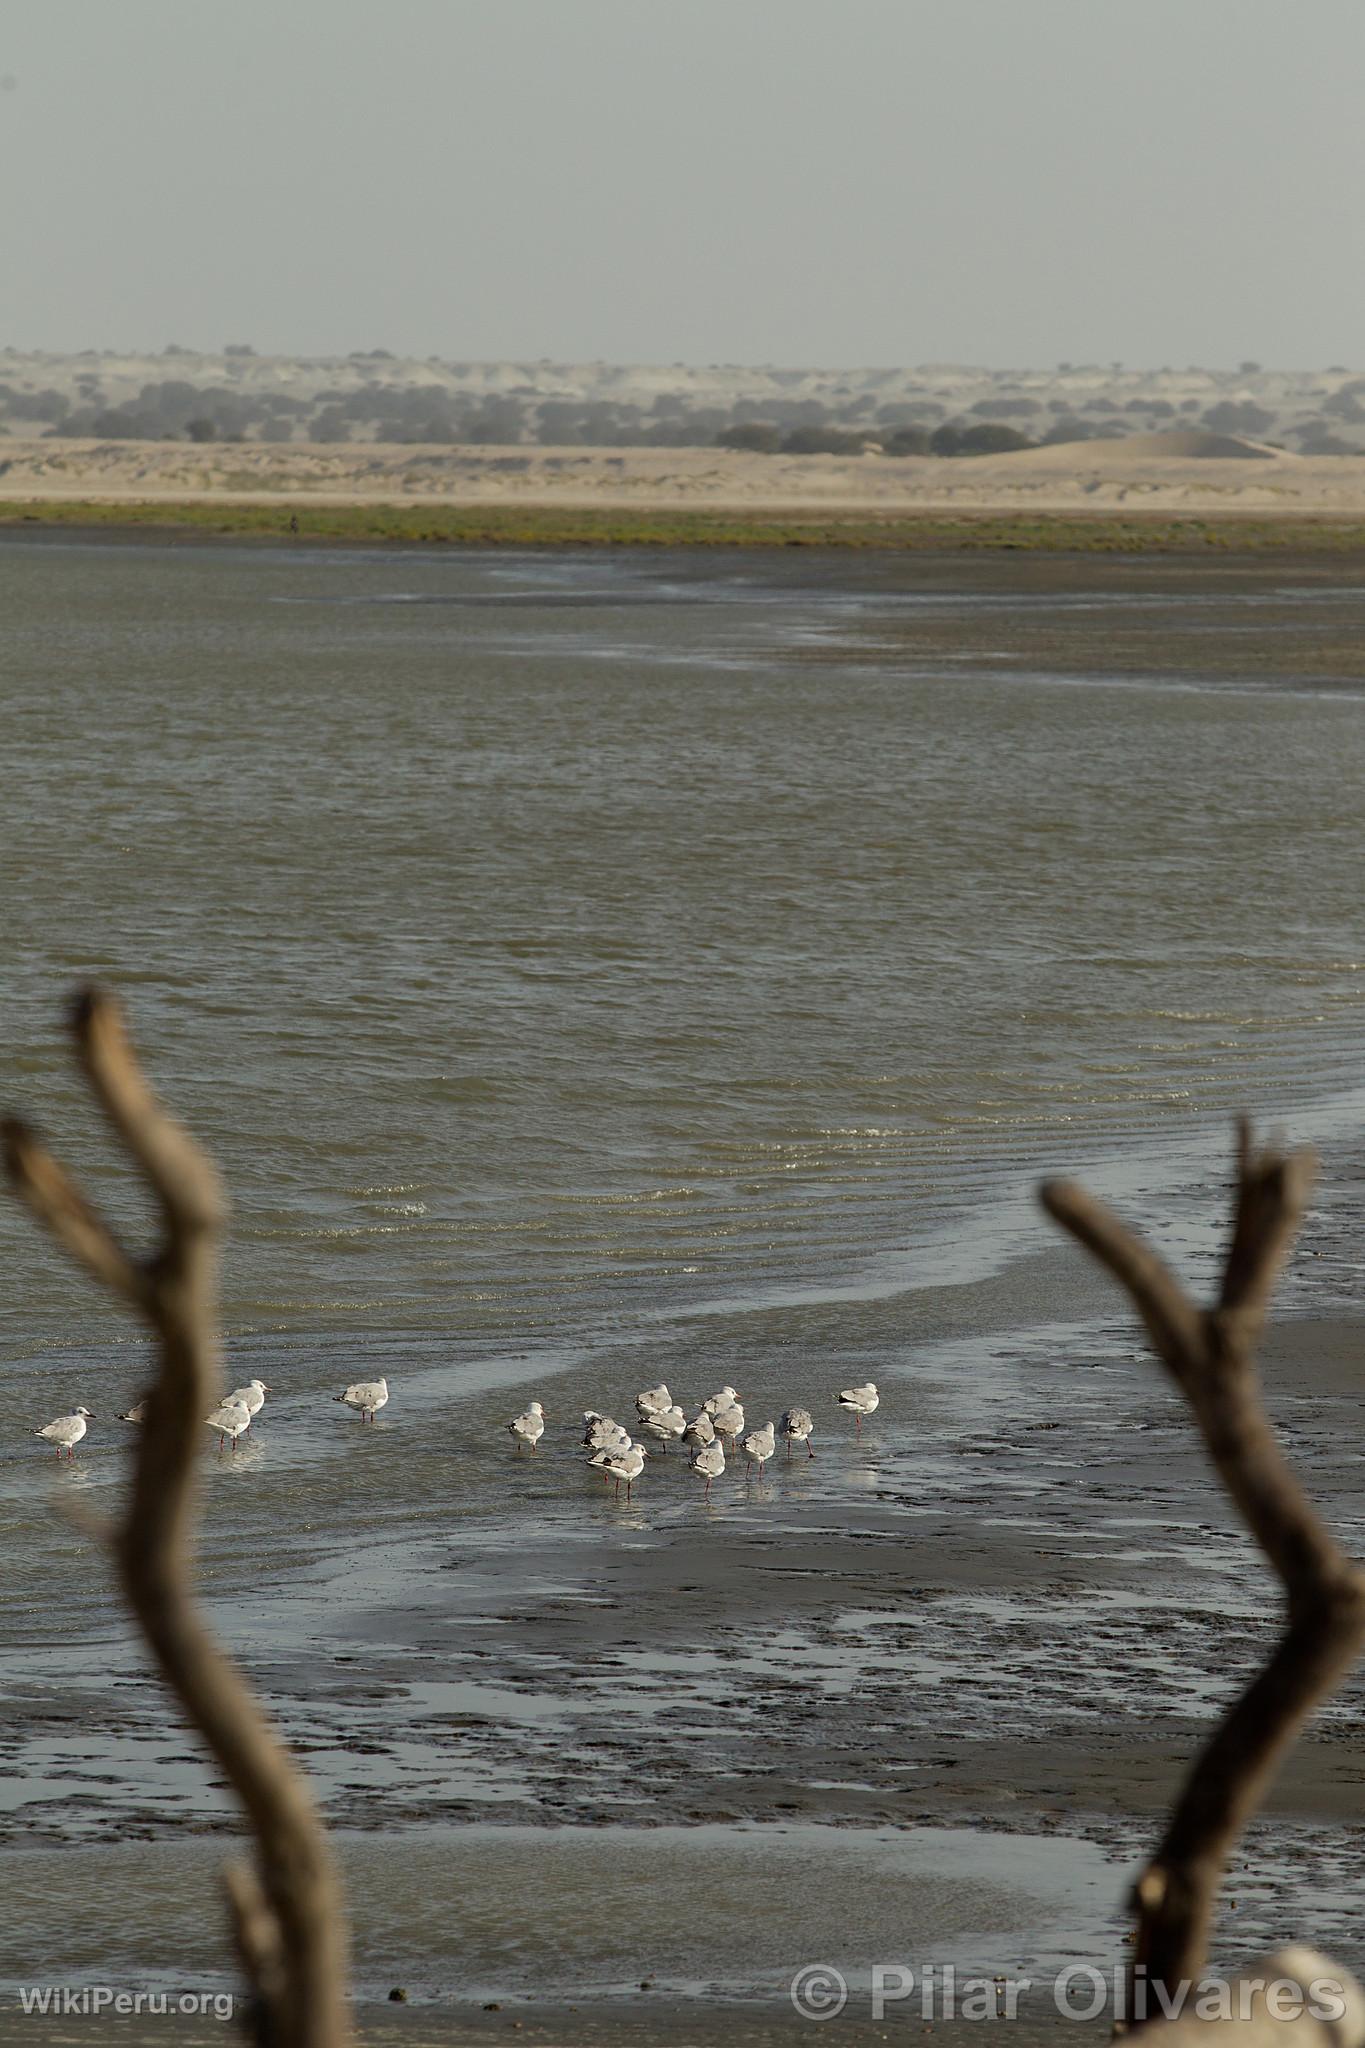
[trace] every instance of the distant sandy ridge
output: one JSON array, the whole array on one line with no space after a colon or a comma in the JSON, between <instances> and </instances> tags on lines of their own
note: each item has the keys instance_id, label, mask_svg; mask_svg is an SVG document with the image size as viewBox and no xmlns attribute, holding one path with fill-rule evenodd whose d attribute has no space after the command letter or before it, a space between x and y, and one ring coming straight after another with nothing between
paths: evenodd
<instances>
[{"instance_id":1,"label":"distant sandy ridge","mask_svg":"<svg viewBox=\"0 0 1365 2048\"><path fill-rule=\"evenodd\" d=\"M1060 444L1007 455L956 459L767 455L710 448L648 449L228 443L12 440L0 444L0 502L285 503L302 499L325 505L427 505L793 512L857 511L891 517L922 512L1054 512L1113 510L1181 514L1365 515L1365 457L1305 457L1236 438L1193 429L1110 440Z\"/></svg>"}]
</instances>

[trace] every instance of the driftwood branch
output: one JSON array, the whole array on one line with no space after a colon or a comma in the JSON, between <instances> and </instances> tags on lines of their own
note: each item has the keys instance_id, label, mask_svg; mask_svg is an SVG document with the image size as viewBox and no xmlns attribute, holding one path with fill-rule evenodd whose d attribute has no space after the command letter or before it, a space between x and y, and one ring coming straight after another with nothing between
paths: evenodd
<instances>
[{"instance_id":1,"label":"driftwood branch","mask_svg":"<svg viewBox=\"0 0 1365 2048\"><path fill-rule=\"evenodd\" d=\"M91 1272L99 1282L143 1313L149 1297L143 1273L122 1247L110 1228L79 1192L70 1178L28 1127L17 1119L7 1119L2 1127L7 1176L33 1214L68 1253Z\"/></svg>"},{"instance_id":2,"label":"driftwood branch","mask_svg":"<svg viewBox=\"0 0 1365 2048\"><path fill-rule=\"evenodd\" d=\"M217 1263L226 1209L217 1173L191 1136L163 1110L142 1074L114 998L94 988L77 997L70 1020L79 1060L95 1097L158 1203L161 1241L147 1259L133 1259L27 1125L12 1119L3 1128L5 1167L16 1191L57 1240L96 1280L136 1307L157 1334L159 1369L139 1438L130 1506L111 1543L127 1598L164 1679L243 1804L255 1839L258 1865L232 1865L225 1879L234 1935L253 1989L257 2037L292 2048L339 2048L348 2040L346 1939L339 1883L306 1780L292 1762L243 1676L207 1630L192 1591L197 1462L204 1417L218 1396Z\"/></svg>"},{"instance_id":3,"label":"driftwood branch","mask_svg":"<svg viewBox=\"0 0 1365 2048\"><path fill-rule=\"evenodd\" d=\"M1265 1797L1272 1778L1311 1713L1343 1680L1365 1647L1365 1572L1338 1548L1285 1459L1264 1411L1254 1356L1273 1287L1298 1228L1315 1169L1311 1152L1256 1151L1245 1122L1238 1134L1238 1182L1230 1243L1216 1301L1199 1308L1161 1259L1107 1208L1074 1182L1050 1182L1040 1190L1044 1208L1118 1278L1132 1298L1156 1351L1191 1408L1211 1461L1285 1590L1286 1628L1271 1658L1226 1713L1190 1770L1155 1854L1136 1882L1133 1975L1170 1992L1198 1978L1206 1963L1217 1896L1232 1849Z\"/></svg>"}]
</instances>

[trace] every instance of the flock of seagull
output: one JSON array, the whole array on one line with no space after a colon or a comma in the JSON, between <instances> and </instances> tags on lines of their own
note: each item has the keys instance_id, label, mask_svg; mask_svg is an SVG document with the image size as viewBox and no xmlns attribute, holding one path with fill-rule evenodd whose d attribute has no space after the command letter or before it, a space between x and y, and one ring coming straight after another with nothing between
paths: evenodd
<instances>
[{"instance_id":1,"label":"flock of seagull","mask_svg":"<svg viewBox=\"0 0 1365 2048\"><path fill-rule=\"evenodd\" d=\"M256 1378L236 1389L205 1418L206 1426L218 1433L220 1453L229 1440L235 1452L238 1438L249 1430L271 1389L261 1379ZM31 1432L55 1446L59 1457L74 1459L76 1445L86 1436L88 1423L98 1418L83 1405ZM389 1393L386 1378L352 1385L332 1398L360 1413L362 1422L372 1422L378 1410L388 1403ZM148 1405L146 1398L116 1418L129 1424L141 1424L146 1420Z\"/></svg>"},{"instance_id":2,"label":"flock of seagull","mask_svg":"<svg viewBox=\"0 0 1365 2048\"><path fill-rule=\"evenodd\" d=\"M704 1401L690 1421L663 1383L636 1396L638 1441L615 1419L593 1410L585 1411L582 1443L590 1464L631 1498L633 1486L645 1469L648 1439L666 1449L678 1440L690 1451L690 1468L705 1479L705 1494L726 1469L726 1446L734 1459L744 1456L747 1476L757 1467L760 1482L780 1436L786 1442L788 1460L794 1444L804 1444L808 1457L813 1458L814 1421L808 1409L788 1407L779 1419L748 1430L743 1407L735 1388L727 1385ZM226 1397L204 1420L217 1435L219 1452L249 1431L271 1388L255 1377ZM55 1446L58 1456L72 1460L94 1414L82 1405L31 1433ZM360 1414L362 1423L371 1423L390 1398L386 1378L351 1385L333 1398ZM546 1418L541 1402L534 1400L507 1425L518 1451L524 1445L534 1452L545 1432ZM839 1391L835 1403L853 1416L860 1436L863 1419L880 1405L875 1382ZM136 1425L146 1421L148 1403L145 1399L117 1418Z\"/></svg>"},{"instance_id":3,"label":"flock of seagull","mask_svg":"<svg viewBox=\"0 0 1365 2048\"><path fill-rule=\"evenodd\" d=\"M689 1449L691 1469L705 1478L705 1495L726 1469L725 1447L746 1459L746 1478L756 1465L761 1483L764 1465L774 1456L778 1436L785 1438L789 1460L795 1443L804 1443L808 1457L813 1458L814 1421L809 1411L799 1407L786 1408L779 1420L747 1431L743 1406L734 1387L727 1385L708 1398L690 1420L664 1384L636 1396L639 1440L613 1418L592 1410L585 1411L582 1443L590 1465L615 1481L617 1497L623 1483L630 1501L634 1482L643 1474L647 1454L646 1437L664 1448L677 1439ZM538 1399L507 1424L518 1451L524 1443L533 1453L545 1432L546 1416ZM859 1436L863 1419L879 1406L878 1388L871 1382L839 1392L836 1405L854 1415Z\"/></svg>"}]
</instances>

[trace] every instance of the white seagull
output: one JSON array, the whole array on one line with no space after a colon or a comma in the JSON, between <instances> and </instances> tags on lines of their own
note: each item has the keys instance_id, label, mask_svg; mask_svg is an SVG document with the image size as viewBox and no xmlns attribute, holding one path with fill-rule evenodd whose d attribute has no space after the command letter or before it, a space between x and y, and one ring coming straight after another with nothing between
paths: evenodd
<instances>
[{"instance_id":1,"label":"white seagull","mask_svg":"<svg viewBox=\"0 0 1365 2048\"><path fill-rule=\"evenodd\" d=\"M744 1436L739 1446L746 1458L746 1473L753 1463L757 1463L761 1482L764 1464L773 1456L775 1447L775 1426L771 1421L761 1428L755 1430Z\"/></svg>"},{"instance_id":2,"label":"white seagull","mask_svg":"<svg viewBox=\"0 0 1365 2048\"><path fill-rule=\"evenodd\" d=\"M858 1434L860 1437L862 1418L872 1413L879 1406L879 1395L875 1384L870 1382L862 1386L843 1390L837 1396L838 1404L847 1411L855 1413Z\"/></svg>"},{"instance_id":3,"label":"white seagull","mask_svg":"<svg viewBox=\"0 0 1365 2048\"><path fill-rule=\"evenodd\" d=\"M618 1425L611 1424L609 1433L604 1433L596 1441L588 1460L589 1465L603 1472L604 1480L609 1475L615 1461L623 1459L632 1448L632 1440L628 1432Z\"/></svg>"},{"instance_id":4,"label":"white seagull","mask_svg":"<svg viewBox=\"0 0 1365 2048\"><path fill-rule=\"evenodd\" d=\"M735 1388L727 1385L707 1399L703 1405L705 1412L713 1416L718 1412L737 1404L738 1398Z\"/></svg>"},{"instance_id":5,"label":"white seagull","mask_svg":"<svg viewBox=\"0 0 1365 2048\"><path fill-rule=\"evenodd\" d=\"M583 1441L585 1446L593 1451L605 1448L621 1448L630 1441L629 1432L611 1417L590 1412L585 1418L586 1426Z\"/></svg>"},{"instance_id":6,"label":"white seagull","mask_svg":"<svg viewBox=\"0 0 1365 2048\"><path fill-rule=\"evenodd\" d=\"M705 1497L709 1497L712 1480L724 1474L725 1467L724 1446L718 1441L696 1447L692 1457L691 1464L692 1469L703 1474L706 1480Z\"/></svg>"},{"instance_id":7,"label":"white seagull","mask_svg":"<svg viewBox=\"0 0 1365 2048\"><path fill-rule=\"evenodd\" d=\"M714 1442L715 1431L710 1411L704 1408L685 1426L682 1439L694 1450Z\"/></svg>"},{"instance_id":8,"label":"white seagull","mask_svg":"<svg viewBox=\"0 0 1365 2048\"><path fill-rule=\"evenodd\" d=\"M806 1442L808 1457L813 1458L814 1454L810 1439L813 1433L813 1421L809 1412L801 1408L790 1408L782 1414L779 1427L787 1442L787 1455L790 1460L792 1443L796 1441Z\"/></svg>"},{"instance_id":9,"label":"white seagull","mask_svg":"<svg viewBox=\"0 0 1365 2048\"><path fill-rule=\"evenodd\" d=\"M389 1392L385 1377L373 1382L353 1384L333 1399L359 1411L363 1422L373 1422L377 1411L389 1402Z\"/></svg>"},{"instance_id":10,"label":"white seagull","mask_svg":"<svg viewBox=\"0 0 1365 2048\"><path fill-rule=\"evenodd\" d=\"M653 1413L665 1411L672 1406L672 1398L666 1384L661 1383L656 1388L648 1389L637 1395L635 1404L639 1418L643 1422Z\"/></svg>"},{"instance_id":11,"label":"white seagull","mask_svg":"<svg viewBox=\"0 0 1365 2048\"><path fill-rule=\"evenodd\" d=\"M238 1437L250 1426L251 1414L244 1404L234 1399L229 1399L218 1406L205 1420L207 1426L219 1432L219 1452L223 1449L224 1441L231 1438L234 1453Z\"/></svg>"},{"instance_id":12,"label":"white seagull","mask_svg":"<svg viewBox=\"0 0 1365 2048\"><path fill-rule=\"evenodd\" d=\"M229 1402L245 1406L252 1421L264 1405L265 1397L270 1390L266 1384L256 1378L243 1387L236 1389L227 1397Z\"/></svg>"},{"instance_id":13,"label":"white seagull","mask_svg":"<svg viewBox=\"0 0 1365 2048\"><path fill-rule=\"evenodd\" d=\"M531 1401L524 1412L511 1420L507 1426L518 1449L523 1442L528 1443L534 1453L545 1426L542 1404L538 1401Z\"/></svg>"},{"instance_id":14,"label":"white seagull","mask_svg":"<svg viewBox=\"0 0 1365 2048\"><path fill-rule=\"evenodd\" d=\"M608 1457L605 1467L606 1473L616 1479L616 1494L619 1499L620 1483L625 1480L628 1503L631 1498L631 1491L634 1480L639 1477L644 1468L645 1454L642 1445L631 1442L620 1456Z\"/></svg>"},{"instance_id":15,"label":"white seagull","mask_svg":"<svg viewBox=\"0 0 1365 2048\"><path fill-rule=\"evenodd\" d=\"M72 1413L57 1418L40 1428L33 1430L33 1434L55 1445L59 1458L64 1454L69 1459L74 1459L74 1446L86 1436L88 1420L96 1419L90 1410L79 1405Z\"/></svg>"},{"instance_id":16,"label":"white seagull","mask_svg":"<svg viewBox=\"0 0 1365 2048\"><path fill-rule=\"evenodd\" d=\"M148 1409L148 1402L145 1398L133 1406L130 1410L119 1414L116 1418L127 1423L140 1424L146 1421Z\"/></svg>"},{"instance_id":17,"label":"white seagull","mask_svg":"<svg viewBox=\"0 0 1365 2048\"><path fill-rule=\"evenodd\" d=\"M644 1432L663 1444L666 1450L670 1441L684 1436L687 1426L683 1410L675 1404L667 1408L646 1415L641 1423Z\"/></svg>"},{"instance_id":18,"label":"white seagull","mask_svg":"<svg viewBox=\"0 0 1365 2048\"><path fill-rule=\"evenodd\" d=\"M745 1425L744 1411L739 1403L735 1402L714 1412L712 1420L715 1435L726 1439L732 1445L742 1435Z\"/></svg>"}]
</instances>

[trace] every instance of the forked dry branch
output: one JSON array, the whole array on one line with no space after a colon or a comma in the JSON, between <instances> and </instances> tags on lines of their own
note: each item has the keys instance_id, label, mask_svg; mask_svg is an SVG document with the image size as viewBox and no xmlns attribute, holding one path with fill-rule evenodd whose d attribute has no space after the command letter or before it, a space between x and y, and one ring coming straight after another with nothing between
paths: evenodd
<instances>
[{"instance_id":1,"label":"forked dry branch","mask_svg":"<svg viewBox=\"0 0 1365 2048\"><path fill-rule=\"evenodd\" d=\"M243 1676L209 1632L194 1602L193 1573L198 1457L205 1415L218 1397L217 1265L226 1207L216 1170L188 1133L163 1110L142 1074L114 997L93 987L78 994L70 1017L75 1046L89 1087L159 1205L161 1241L145 1259L129 1252L26 1123L10 1118L3 1126L4 1160L13 1187L56 1240L98 1280L141 1313L156 1335L159 1368L139 1437L128 1513L108 1537L130 1605L166 1682L243 1804L256 1843L258 1865L238 1861L224 1874L235 1938L254 1996L257 2038L287 2048L340 2048L349 2039L346 1938L341 1894L328 1843L305 1779L292 1762Z\"/></svg>"},{"instance_id":2,"label":"forked dry branch","mask_svg":"<svg viewBox=\"0 0 1365 2048\"><path fill-rule=\"evenodd\" d=\"M1342 1552L1310 1503L1277 1443L1263 1405L1254 1357L1273 1287L1299 1226L1316 1167L1311 1151L1256 1150L1245 1120L1238 1130L1237 1183L1232 1232L1217 1298L1207 1308L1197 1304L1148 1245L1083 1188L1065 1180L1044 1184L1040 1197L1048 1212L1120 1280L1139 1311L1155 1351L1186 1398L1214 1466L1284 1588L1287 1622L1275 1652L1224 1716L1190 1769L1155 1854L1135 1884L1133 1977L1146 1976L1148 2013L1161 2009L1149 1992L1163 1986L1171 1997L1205 1970L1217 1897L1231 1851L1266 1795L1273 1776L1310 1714L1343 1680L1365 1648L1365 1571Z\"/></svg>"}]
</instances>

